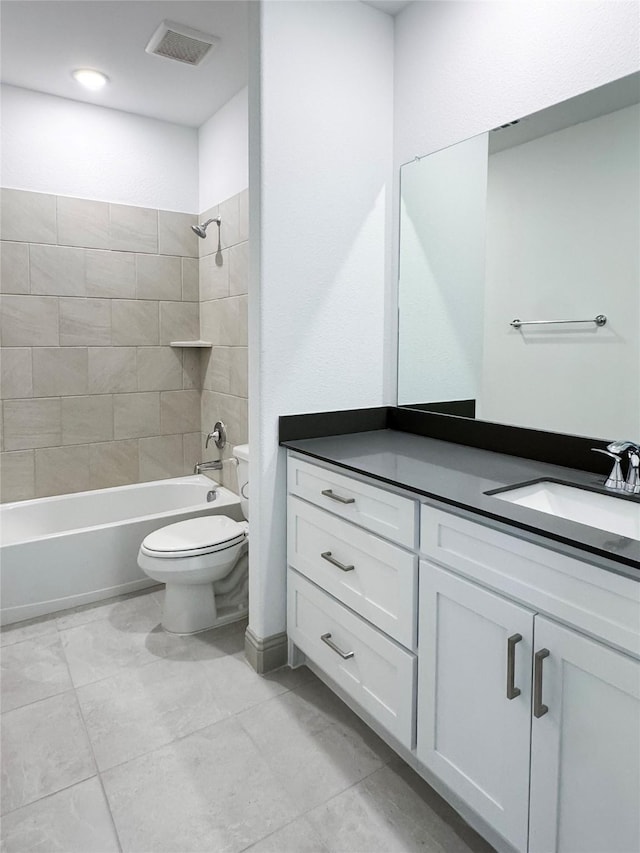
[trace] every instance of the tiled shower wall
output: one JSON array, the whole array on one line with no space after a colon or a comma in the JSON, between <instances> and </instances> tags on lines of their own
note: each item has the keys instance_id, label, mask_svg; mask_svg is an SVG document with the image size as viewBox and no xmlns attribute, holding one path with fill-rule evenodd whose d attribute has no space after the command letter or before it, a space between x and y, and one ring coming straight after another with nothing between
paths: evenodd
<instances>
[{"instance_id":1,"label":"tiled shower wall","mask_svg":"<svg viewBox=\"0 0 640 853\"><path fill-rule=\"evenodd\" d=\"M202 351L202 423L203 437L212 430L217 420L222 420L228 429L228 443L223 455L228 460L234 445L246 443L248 438L247 303L248 277L248 191L245 190L202 214L202 221L220 215L221 221L219 232L215 223L209 226L206 239L200 241L200 308L201 338L213 343L212 349ZM237 482L234 464L226 462L222 474L222 483L236 492ZM217 449L212 444L202 457L208 459L216 458Z\"/></svg>"},{"instance_id":2,"label":"tiled shower wall","mask_svg":"<svg viewBox=\"0 0 640 853\"><path fill-rule=\"evenodd\" d=\"M198 240L189 227L197 217L180 213L6 189L2 191L2 270L1 353L2 427L1 487L3 500L17 500L182 475L201 459L200 353L196 350L170 348L170 340L199 338Z\"/></svg>"}]
</instances>

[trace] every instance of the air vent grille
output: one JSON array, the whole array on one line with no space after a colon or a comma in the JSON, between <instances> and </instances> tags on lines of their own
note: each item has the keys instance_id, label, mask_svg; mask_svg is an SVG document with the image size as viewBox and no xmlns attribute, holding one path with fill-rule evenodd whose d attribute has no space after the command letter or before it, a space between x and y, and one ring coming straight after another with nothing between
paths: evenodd
<instances>
[{"instance_id":1,"label":"air vent grille","mask_svg":"<svg viewBox=\"0 0 640 853\"><path fill-rule=\"evenodd\" d=\"M204 33L171 21L163 21L152 37L146 48L146 52L191 65L199 65L211 51L218 39L214 36Z\"/></svg>"}]
</instances>

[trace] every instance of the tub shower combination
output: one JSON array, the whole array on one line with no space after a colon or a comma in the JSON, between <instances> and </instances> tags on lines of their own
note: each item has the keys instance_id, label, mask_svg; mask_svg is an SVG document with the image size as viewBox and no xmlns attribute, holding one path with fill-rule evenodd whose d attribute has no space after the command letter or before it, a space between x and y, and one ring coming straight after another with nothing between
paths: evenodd
<instances>
[{"instance_id":1,"label":"tub shower combination","mask_svg":"<svg viewBox=\"0 0 640 853\"><path fill-rule=\"evenodd\" d=\"M103 599L156 585L137 565L137 556L140 543L151 532L172 523L207 515L225 515L237 521L243 519L238 496L202 474L185 477L0 505L1 624L5 625L94 602ZM224 590L226 602L238 619L246 610L246 579L240 579L236 588Z\"/></svg>"}]
</instances>

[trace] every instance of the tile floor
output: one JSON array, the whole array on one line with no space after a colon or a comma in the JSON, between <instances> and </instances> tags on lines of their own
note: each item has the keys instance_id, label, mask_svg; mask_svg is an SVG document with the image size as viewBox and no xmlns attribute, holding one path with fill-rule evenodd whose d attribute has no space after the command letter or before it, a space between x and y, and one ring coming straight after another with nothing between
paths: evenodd
<instances>
[{"instance_id":1,"label":"tile floor","mask_svg":"<svg viewBox=\"0 0 640 853\"><path fill-rule=\"evenodd\" d=\"M492 850L441 799L307 669L279 671L261 678L248 666L243 655L244 623L186 638L167 635L159 627L161 592L153 590L2 630L2 696L2 853L110 853L117 850L127 853L234 853L245 850L254 853L361 853L415 851L439 853L487 853Z\"/></svg>"}]
</instances>

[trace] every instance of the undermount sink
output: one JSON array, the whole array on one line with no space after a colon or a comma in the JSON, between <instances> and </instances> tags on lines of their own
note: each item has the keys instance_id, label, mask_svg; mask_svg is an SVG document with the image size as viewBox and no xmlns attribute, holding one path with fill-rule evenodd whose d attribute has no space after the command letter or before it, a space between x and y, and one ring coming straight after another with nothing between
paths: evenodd
<instances>
[{"instance_id":1,"label":"undermount sink","mask_svg":"<svg viewBox=\"0 0 640 853\"><path fill-rule=\"evenodd\" d=\"M550 481L541 481L491 494L493 497L559 517L640 541L640 502L622 500L614 495L606 495Z\"/></svg>"}]
</instances>

